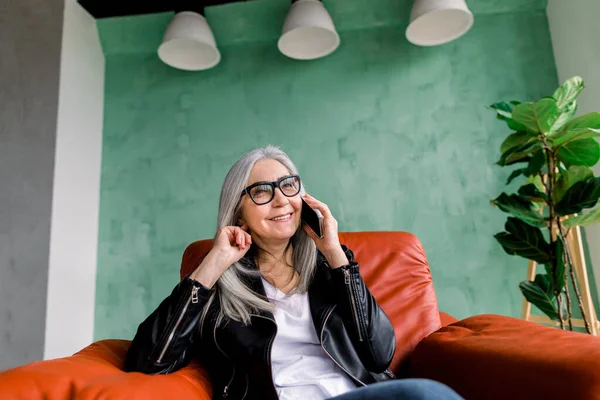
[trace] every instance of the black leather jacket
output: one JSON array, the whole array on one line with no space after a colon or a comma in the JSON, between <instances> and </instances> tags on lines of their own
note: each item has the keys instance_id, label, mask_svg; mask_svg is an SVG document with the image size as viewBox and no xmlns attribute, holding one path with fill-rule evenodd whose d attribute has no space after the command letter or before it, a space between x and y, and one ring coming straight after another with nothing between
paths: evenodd
<instances>
[{"instance_id":1,"label":"black leather jacket","mask_svg":"<svg viewBox=\"0 0 600 400\"><path fill-rule=\"evenodd\" d=\"M126 370L154 374L170 373L186 365L192 357L198 357L204 364L209 372L213 386L213 399L278 399L272 379L270 352L277 328L273 315L268 312L251 315L251 325L246 326L239 322L230 320L216 327L217 301L213 302L201 331L198 326L202 311L213 291L186 277L175 287L173 291L139 327L126 358ZM316 331L325 353L359 386L394 378L389 368L395 349L395 335L392 325L367 288L359 272L359 265L355 262L352 252L343 246L351 264L335 269L331 268L320 252L317 258L317 269L308 291L311 312ZM259 278L247 283L257 292L264 295L264 288Z\"/></svg>"}]
</instances>

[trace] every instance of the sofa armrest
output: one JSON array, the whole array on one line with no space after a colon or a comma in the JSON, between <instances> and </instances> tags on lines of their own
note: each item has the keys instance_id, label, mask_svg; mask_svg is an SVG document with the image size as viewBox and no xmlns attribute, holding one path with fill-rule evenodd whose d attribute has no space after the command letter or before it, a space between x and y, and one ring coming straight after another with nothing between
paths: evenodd
<instances>
[{"instance_id":1,"label":"sofa armrest","mask_svg":"<svg viewBox=\"0 0 600 400\"><path fill-rule=\"evenodd\" d=\"M421 341L409 359L409 376L433 379L447 384L467 399L567 399L600 399L600 338L580 333L565 331L513 318L495 315L481 315L462 320L440 329Z\"/></svg>"},{"instance_id":2,"label":"sofa armrest","mask_svg":"<svg viewBox=\"0 0 600 400\"><path fill-rule=\"evenodd\" d=\"M131 341L119 340L105 340L94 343L72 356L58 359L35 362L0 373L0 399L42 398L52 400L77 398L83 400L100 398L138 400L136 399L166 398L172 395L182 399L210 399L212 390L206 370L197 362L192 362L184 368L172 374L151 376L138 373L127 373L123 371L125 356Z\"/></svg>"}]
</instances>

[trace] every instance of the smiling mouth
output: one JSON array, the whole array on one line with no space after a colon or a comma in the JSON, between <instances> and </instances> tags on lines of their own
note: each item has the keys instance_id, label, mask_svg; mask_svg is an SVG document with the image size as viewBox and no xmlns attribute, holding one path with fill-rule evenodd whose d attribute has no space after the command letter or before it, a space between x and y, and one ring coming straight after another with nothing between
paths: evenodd
<instances>
[{"instance_id":1,"label":"smiling mouth","mask_svg":"<svg viewBox=\"0 0 600 400\"><path fill-rule=\"evenodd\" d=\"M287 221L290 220L293 213L289 213L287 214L270 219L272 221L279 222L283 221Z\"/></svg>"}]
</instances>

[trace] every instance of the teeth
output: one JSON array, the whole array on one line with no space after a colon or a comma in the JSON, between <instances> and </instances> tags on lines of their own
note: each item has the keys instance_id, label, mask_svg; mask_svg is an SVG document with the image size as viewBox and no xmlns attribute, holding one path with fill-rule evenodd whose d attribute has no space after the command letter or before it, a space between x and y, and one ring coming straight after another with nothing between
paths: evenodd
<instances>
[{"instance_id":1,"label":"teeth","mask_svg":"<svg viewBox=\"0 0 600 400\"><path fill-rule=\"evenodd\" d=\"M287 215L279 217L274 218L271 220L275 221L286 220L290 218L291 216L291 214L287 214Z\"/></svg>"}]
</instances>

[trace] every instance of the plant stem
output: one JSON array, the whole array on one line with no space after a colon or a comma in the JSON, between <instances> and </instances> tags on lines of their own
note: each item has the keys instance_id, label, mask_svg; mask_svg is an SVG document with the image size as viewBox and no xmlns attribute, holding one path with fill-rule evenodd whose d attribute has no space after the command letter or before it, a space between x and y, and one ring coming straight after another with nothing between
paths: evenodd
<instances>
[{"instance_id":1,"label":"plant stem","mask_svg":"<svg viewBox=\"0 0 600 400\"><path fill-rule=\"evenodd\" d=\"M578 304L582 315L587 333L591 334L591 327L589 322L585 311L583 307L583 303L573 268L573 263L572 258L564 230L561 223L559 222L558 226L561 237L565 245L564 247L569 269L569 273L576 295L578 300ZM567 293L568 291L568 284L567 286Z\"/></svg>"},{"instance_id":2,"label":"plant stem","mask_svg":"<svg viewBox=\"0 0 600 400\"><path fill-rule=\"evenodd\" d=\"M566 248L563 252L563 261L565 265L565 268L563 273L564 277L565 287L565 292L567 307L568 320L569 330L573 332L571 302L569 286L568 281L568 275L567 268L573 268L568 261L567 253ZM564 246L565 247L567 242L563 236L564 231L562 229L562 222L560 221L560 217L557 217L557 224Z\"/></svg>"},{"instance_id":3,"label":"plant stem","mask_svg":"<svg viewBox=\"0 0 600 400\"><path fill-rule=\"evenodd\" d=\"M565 330L564 323L561 294L562 288L559 292L557 273L557 258L554 252L554 248L555 238L553 225L555 217L554 216L554 207L552 195L555 178L555 166L552 151L548 146L544 133L540 133L540 138L544 146L543 150L546 158L548 173L545 185L548 200L549 215L550 257L554 294L557 302L559 322L561 329Z\"/></svg>"}]
</instances>

